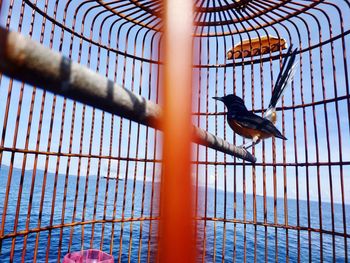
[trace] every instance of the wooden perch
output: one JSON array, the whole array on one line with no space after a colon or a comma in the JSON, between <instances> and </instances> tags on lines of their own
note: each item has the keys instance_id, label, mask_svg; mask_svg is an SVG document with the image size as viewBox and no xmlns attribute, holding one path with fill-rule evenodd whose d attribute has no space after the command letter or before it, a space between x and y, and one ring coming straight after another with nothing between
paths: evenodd
<instances>
[{"instance_id":1,"label":"wooden perch","mask_svg":"<svg viewBox=\"0 0 350 263\"><path fill-rule=\"evenodd\" d=\"M59 53L49 49L27 37L15 32L10 32L0 27L0 71L8 76L66 97L92 106L119 116L157 129L161 129L162 110L160 106L114 83L110 80L87 68L64 57ZM218 137L207 132L197 127L193 126L193 142L200 144L224 153L232 155L250 162L256 162L256 158L243 148L237 147Z\"/></svg>"}]
</instances>

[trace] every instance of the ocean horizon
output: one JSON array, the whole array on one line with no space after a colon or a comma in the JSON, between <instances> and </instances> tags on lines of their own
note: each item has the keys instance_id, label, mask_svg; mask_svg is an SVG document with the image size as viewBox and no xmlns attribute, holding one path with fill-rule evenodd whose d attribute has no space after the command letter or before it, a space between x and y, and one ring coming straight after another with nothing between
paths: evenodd
<instances>
[{"instance_id":1,"label":"ocean horizon","mask_svg":"<svg viewBox=\"0 0 350 263\"><path fill-rule=\"evenodd\" d=\"M32 170L25 170L23 180L23 188L18 217L17 232L39 228L50 227L47 231L39 232L33 231L15 238L14 263L22 258L23 241L26 242L25 262L31 262L35 254L38 262L44 262L47 255L49 262L57 262L59 248L61 261L68 251L76 251L93 247L109 253L112 241L112 253L115 258L121 257L121 262L127 262L129 252L131 262L146 262L149 256L152 262L156 254L157 244L157 222L137 220L143 217L150 217L152 207L152 216L157 217L159 212L157 204L159 200L158 189L160 183L154 183L153 207L151 203L152 193L152 182L135 180L131 172L128 180L109 180L108 192L106 191L107 179L101 176L99 180L97 200L95 199L97 175L81 176L77 188L77 176L69 175L67 183L67 197L64 201L65 175L58 174L56 178L56 192L54 196L55 174L47 172L44 199L42 200L42 185L45 171L37 170L33 190L32 207L27 217L32 181ZM297 215L297 201L289 198L285 204L284 198L277 198L275 203L273 197L266 197L266 212L264 216L264 197L256 194L256 218L254 218L254 195L228 192L199 186L197 196L197 231L198 261L215 262L241 262L245 260L249 262L276 261L285 262L288 258L290 262L305 261L319 262L322 256L325 262L333 261L333 251L336 262L345 262L344 237L339 235L332 235L326 232L332 230L332 208L330 203L322 202L322 228L325 232L321 234L310 229L320 229L319 202L310 201L309 210L306 200L299 200L299 223ZM4 235L10 235L14 230L19 186L21 181L21 170L14 167L4 228ZM334 232L344 233L342 218L343 214L342 205L334 202ZM3 210L9 167L1 165L0 176L7 180L0 180L0 212ZM9 262L12 237L2 239L0 262ZM80 224L81 221L123 219L135 218L135 221L86 224ZM76 223L73 227L58 227L63 223L72 223ZM113 217L114 198L116 198L116 209ZM65 201L64 221L62 221L62 212ZM346 213L346 221L349 222L350 217ZM285 229L286 221L291 228ZM303 229L294 229L299 224ZM83 196L87 185L87 196ZM349 223L345 231L350 232ZM265 223L274 225L268 228ZM308 248L311 239L311 252ZM36 241L39 249L35 251ZM218 217L221 221L211 220ZM95 200L97 205L95 211L94 206ZM153 252L148 254L148 248ZM126 198L123 204L124 193ZM42 202L42 211L39 210ZM347 212L350 207L346 205ZM134 203L132 199L134 192Z\"/></svg>"}]
</instances>

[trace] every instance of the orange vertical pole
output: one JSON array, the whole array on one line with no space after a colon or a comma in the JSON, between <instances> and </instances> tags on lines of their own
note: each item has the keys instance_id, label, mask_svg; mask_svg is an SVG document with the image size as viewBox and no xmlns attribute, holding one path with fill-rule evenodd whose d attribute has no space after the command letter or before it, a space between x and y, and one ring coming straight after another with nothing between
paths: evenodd
<instances>
[{"instance_id":1,"label":"orange vertical pole","mask_svg":"<svg viewBox=\"0 0 350 263\"><path fill-rule=\"evenodd\" d=\"M159 231L159 262L195 262L195 240L193 228L193 218L192 187L190 169L191 141L191 99L192 77L192 44L193 2L189 0L165 0L164 3L165 8L164 17L165 24L164 29L165 38L164 47L165 54L164 77L164 120L163 169L161 187L161 215Z\"/></svg>"}]
</instances>

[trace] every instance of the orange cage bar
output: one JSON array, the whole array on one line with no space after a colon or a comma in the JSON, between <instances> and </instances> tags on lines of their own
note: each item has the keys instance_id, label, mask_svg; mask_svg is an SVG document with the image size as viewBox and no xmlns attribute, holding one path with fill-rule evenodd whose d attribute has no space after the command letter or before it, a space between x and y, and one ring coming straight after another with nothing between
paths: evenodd
<instances>
[{"instance_id":1,"label":"orange cage bar","mask_svg":"<svg viewBox=\"0 0 350 263\"><path fill-rule=\"evenodd\" d=\"M161 184L161 207L160 230L159 234L160 240L160 262L195 262L195 240L193 228L194 224L193 222L192 181L190 170L191 132L191 119L192 73L192 21L193 17L192 12L192 1L188 1L171 0L165 2L165 39L164 50L165 54L164 77L164 144L163 151L164 165Z\"/></svg>"}]
</instances>

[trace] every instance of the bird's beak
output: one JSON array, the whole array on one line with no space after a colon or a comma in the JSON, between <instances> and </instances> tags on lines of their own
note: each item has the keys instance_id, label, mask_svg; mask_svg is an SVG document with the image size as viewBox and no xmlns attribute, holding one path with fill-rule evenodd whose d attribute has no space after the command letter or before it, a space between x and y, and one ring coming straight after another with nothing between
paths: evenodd
<instances>
[{"instance_id":1,"label":"bird's beak","mask_svg":"<svg viewBox=\"0 0 350 263\"><path fill-rule=\"evenodd\" d=\"M211 97L216 100L223 101L223 98L221 97Z\"/></svg>"}]
</instances>

